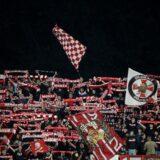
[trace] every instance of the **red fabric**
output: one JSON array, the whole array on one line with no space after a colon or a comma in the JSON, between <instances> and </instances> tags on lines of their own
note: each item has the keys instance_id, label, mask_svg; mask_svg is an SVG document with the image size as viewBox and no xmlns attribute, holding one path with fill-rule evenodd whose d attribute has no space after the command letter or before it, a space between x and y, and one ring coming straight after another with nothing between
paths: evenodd
<instances>
[{"instance_id":1,"label":"red fabric","mask_svg":"<svg viewBox=\"0 0 160 160\"><path fill-rule=\"evenodd\" d=\"M2 79L0 79L0 83L4 83L4 80Z\"/></svg>"},{"instance_id":2,"label":"red fabric","mask_svg":"<svg viewBox=\"0 0 160 160\"><path fill-rule=\"evenodd\" d=\"M30 142L31 150L33 154L38 153L44 153L48 152L48 147L45 143L44 140L38 139L40 140L33 141L35 142Z\"/></svg>"},{"instance_id":3,"label":"red fabric","mask_svg":"<svg viewBox=\"0 0 160 160\"><path fill-rule=\"evenodd\" d=\"M95 81L121 81L121 78L113 77L95 77L95 79L94 77Z\"/></svg>"},{"instance_id":4,"label":"red fabric","mask_svg":"<svg viewBox=\"0 0 160 160\"><path fill-rule=\"evenodd\" d=\"M13 159L13 156L11 155L0 155L0 158L7 159Z\"/></svg>"},{"instance_id":5,"label":"red fabric","mask_svg":"<svg viewBox=\"0 0 160 160\"><path fill-rule=\"evenodd\" d=\"M68 79L64 78L66 79L60 78L54 77L56 78L53 78L52 82L63 83L80 83L80 79L70 80L72 79Z\"/></svg>"},{"instance_id":6,"label":"red fabric","mask_svg":"<svg viewBox=\"0 0 160 160\"><path fill-rule=\"evenodd\" d=\"M53 98L53 99L57 96L55 94L41 94L41 97L42 99Z\"/></svg>"},{"instance_id":7,"label":"red fabric","mask_svg":"<svg viewBox=\"0 0 160 160\"><path fill-rule=\"evenodd\" d=\"M88 147L92 150L93 154L97 157L98 160L105 160L109 158L108 156L111 156L116 154L120 149L123 145L124 142L122 140L116 133L113 129L106 124L104 124L104 121L100 114L99 110L98 112L92 113L94 112L90 113L82 112L69 117L69 120L77 130L80 133L79 131L81 131L82 137L83 138L88 142Z\"/></svg>"},{"instance_id":8,"label":"red fabric","mask_svg":"<svg viewBox=\"0 0 160 160\"><path fill-rule=\"evenodd\" d=\"M68 103L70 105L68 106L73 106L75 102L78 102L78 100L76 99L64 99L64 103ZM80 103L81 100L79 100Z\"/></svg>"},{"instance_id":9,"label":"red fabric","mask_svg":"<svg viewBox=\"0 0 160 160\"><path fill-rule=\"evenodd\" d=\"M40 89L38 85L33 85L29 83L18 82L19 86L22 87L26 87L37 90L41 90Z\"/></svg>"}]
</instances>

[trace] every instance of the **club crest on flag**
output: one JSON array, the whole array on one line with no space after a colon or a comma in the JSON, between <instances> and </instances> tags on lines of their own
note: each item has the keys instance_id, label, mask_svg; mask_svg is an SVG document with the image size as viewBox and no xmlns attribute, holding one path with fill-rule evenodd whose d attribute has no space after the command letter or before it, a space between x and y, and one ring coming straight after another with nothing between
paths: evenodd
<instances>
[{"instance_id":1,"label":"club crest on flag","mask_svg":"<svg viewBox=\"0 0 160 160\"><path fill-rule=\"evenodd\" d=\"M148 77L144 75L138 75L134 77L130 80L130 81L128 85L129 88L129 92L132 97L136 100L141 101L139 102L144 102L154 95L156 93L158 85L156 81L156 80L151 79Z\"/></svg>"},{"instance_id":2,"label":"club crest on flag","mask_svg":"<svg viewBox=\"0 0 160 160\"><path fill-rule=\"evenodd\" d=\"M109 130L106 126L106 128L102 128L101 125L97 125L97 120L98 119L94 120L93 121L86 124L81 124L80 127L78 127L81 131L80 130L81 134L83 133L85 135L88 142L92 147L96 147L95 146L97 147L98 141L103 140L101 141L106 140L108 141L112 139L112 137L110 133L109 134ZM99 121L100 123L100 120Z\"/></svg>"},{"instance_id":3,"label":"club crest on flag","mask_svg":"<svg viewBox=\"0 0 160 160\"><path fill-rule=\"evenodd\" d=\"M37 140L32 142L30 142L31 148L31 150L33 154L38 153L44 153L48 152L48 147L45 143L44 140L40 139Z\"/></svg>"},{"instance_id":4,"label":"club crest on flag","mask_svg":"<svg viewBox=\"0 0 160 160\"><path fill-rule=\"evenodd\" d=\"M131 69L129 69L128 74L127 83L127 87L125 100L125 104L130 105L143 105L148 102L148 101L153 103L156 102L157 98L158 82L157 80L149 78L147 75L144 75Z\"/></svg>"},{"instance_id":5,"label":"club crest on flag","mask_svg":"<svg viewBox=\"0 0 160 160\"><path fill-rule=\"evenodd\" d=\"M68 117L69 120L72 124L77 130L77 131L91 151L96 158L98 160L107 160L113 158L119 150L120 150L124 143L123 141L111 127L105 123L99 111L95 112L81 112L74 115Z\"/></svg>"},{"instance_id":6,"label":"club crest on flag","mask_svg":"<svg viewBox=\"0 0 160 160\"><path fill-rule=\"evenodd\" d=\"M97 144L99 140L104 140L105 136L105 134L104 130L101 129L97 130L93 128L89 128L88 130L88 134L87 139L91 144L96 145Z\"/></svg>"}]
</instances>

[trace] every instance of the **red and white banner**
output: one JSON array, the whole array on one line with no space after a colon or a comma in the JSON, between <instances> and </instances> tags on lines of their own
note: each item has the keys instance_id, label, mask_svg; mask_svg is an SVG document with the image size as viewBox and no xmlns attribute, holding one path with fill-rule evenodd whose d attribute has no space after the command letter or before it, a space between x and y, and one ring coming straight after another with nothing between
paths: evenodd
<instances>
[{"instance_id":1,"label":"red and white banner","mask_svg":"<svg viewBox=\"0 0 160 160\"><path fill-rule=\"evenodd\" d=\"M75 39L70 35L67 33L57 25L55 25L52 31L53 33L56 37L62 46L64 50L66 53L66 54L75 68L76 69L78 70L79 66L79 64L86 51L86 46L85 46L79 42L79 41Z\"/></svg>"},{"instance_id":2,"label":"red and white banner","mask_svg":"<svg viewBox=\"0 0 160 160\"><path fill-rule=\"evenodd\" d=\"M145 124L157 124L155 125L160 124L160 120L139 120L138 123Z\"/></svg>"},{"instance_id":3,"label":"red and white banner","mask_svg":"<svg viewBox=\"0 0 160 160\"><path fill-rule=\"evenodd\" d=\"M0 155L0 159L6 160L4 159L8 160L6 159L10 160L13 160L13 156L11 155Z\"/></svg>"},{"instance_id":4,"label":"red and white banner","mask_svg":"<svg viewBox=\"0 0 160 160\"><path fill-rule=\"evenodd\" d=\"M32 107L33 108L40 107L42 103L40 102L36 103L35 101L35 104L20 104L6 103L0 103L0 107L5 107L3 108L8 107L20 107L25 108Z\"/></svg>"},{"instance_id":5,"label":"red and white banner","mask_svg":"<svg viewBox=\"0 0 160 160\"><path fill-rule=\"evenodd\" d=\"M87 112L89 113L82 112L68 117L69 120L77 130L80 135L84 141L92 151L97 160L106 160L110 159L115 156L118 151L120 150L124 143L122 139L118 136L114 130L106 124L105 124L103 119L101 116L99 111L95 112Z\"/></svg>"},{"instance_id":6,"label":"red and white banner","mask_svg":"<svg viewBox=\"0 0 160 160\"><path fill-rule=\"evenodd\" d=\"M0 133L14 133L15 134L16 133L16 129L12 128L14 129L8 128L0 128Z\"/></svg>"},{"instance_id":7,"label":"red and white banner","mask_svg":"<svg viewBox=\"0 0 160 160\"><path fill-rule=\"evenodd\" d=\"M56 78L53 78L52 82L54 82L58 83L56 82L61 83L80 83L81 82L80 79L73 79L75 80L68 79L64 78L66 79L60 78L54 77Z\"/></svg>"},{"instance_id":8,"label":"red and white banner","mask_svg":"<svg viewBox=\"0 0 160 160\"><path fill-rule=\"evenodd\" d=\"M121 78L115 77L94 77L94 80L97 81L119 81L117 82L121 81Z\"/></svg>"},{"instance_id":9,"label":"red and white banner","mask_svg":"<svg viewBox=\"0 0 160 160\"><path fill-rule=\"evenodd\" d=\"M18 82L18 85L21 87L25 87L33 89L37 91L41 90L40 89L38 85L33 85L29 83Z\"/></svg>"},{"instance_id":10,"label":"red and white banner","mask_svg":"<svg viewBox=\"0 0 160 160\"><path fill-rule=\"evenodd\" d=\"M54 84L54 81L52 85L54 88L67 88L69 86L66 84Z\"/></svg>"},{"instance_id":11,"label":"red and white banner","mask_svg":"<svg viewBox=\"0 0 160 160\"><path fill-rule=\"evenodd\" d=\"M14 126L15 128L20 127L26 127L40 129L41 127L41 125L39 124L25 124L19 123L15 123Z\"/></svg>"},{"instance_id":12,"label":"red and white banner","mask_svg":"<svg viewBox=\"0 0 160 160\"><path fill-rule=\"evenodd\" d=\"M56 95L54 94L41 94L40 98L43 99L51 98L54 99L56 98Z\"/></svg>"}]
</instances>

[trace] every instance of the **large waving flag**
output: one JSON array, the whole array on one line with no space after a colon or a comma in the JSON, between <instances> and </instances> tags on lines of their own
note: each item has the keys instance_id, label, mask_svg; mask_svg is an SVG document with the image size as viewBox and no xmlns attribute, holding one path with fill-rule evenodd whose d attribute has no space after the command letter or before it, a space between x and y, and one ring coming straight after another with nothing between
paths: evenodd
<instances>
[{"instance_id":1,"label":"large waving flag","mask_svg":"<svg viewBox=\"0 0 160 160\"><path fill-rule=\"evenodd\" d=\"M143 105L147 103L147 102L151 103L155 103L157 100L157 96L158 86L159 84L157 80L149 78L148 76L133 70L129 68L128 73L127 82L127 86L125 100L125 104L128 105Z\"/></svg>"},{"instance_id":2,"label":"large waving flag","mask_svg":"<svg viewBox=\"0 0 160 160\"><path fill-rule=\"evenodd\" d=\"M70 35L67 33L61 28L57 25L56 24L53 28L52 33L53 31L53 33L56 37L62 46L66 54L75 68L76 69L78 70L79 66L79 64L86 51L86 46L85 46L79 42L79 41L75 39Z\"/></svg>"},{"instance_id":3,"label":"large waving flag","mask_svg":"<svg viewBox=\"0 0 160 160\"><path fill-rule=\"evenodd\" d=\"M88 112L82 112L73 115L68 118L69 120L72 124L77 130L80 135L84 141L92 151L94 153L93 154L97 160L107 160L116 159L117 155L116 154L121 148L123 145L123 141L116 133L113 129L106 124L105 125L104 120L101 115L99 111L98 111L94 113Z\"/></svg>"}]
</instances>

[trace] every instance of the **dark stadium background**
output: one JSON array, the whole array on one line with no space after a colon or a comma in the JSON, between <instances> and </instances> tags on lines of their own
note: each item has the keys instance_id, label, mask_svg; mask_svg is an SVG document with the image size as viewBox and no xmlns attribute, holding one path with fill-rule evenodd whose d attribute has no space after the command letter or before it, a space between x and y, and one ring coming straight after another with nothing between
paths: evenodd
<instances>
[{"instance_id":1,"label":"dark stadium background","mask_svg":"<svg viewBox=\"0 0 160 160\"><path fill-rule=\"evenodd\" d=\"M5 0L0 0L0 69L1 73L5 69L27 69L32 70L36 69L51 70L57 70L60 76L74 78L79 77L74 68L68 60L62 48L55 37L52 34L52 29L55 24L57 24L74 37L79 40L88 47L86 54L80 64L80 72L83 77L100 76L126 76L128 67L130 67L140 72L147 73L160 74L160 22L159 5L151 1L148 4L147 1L123 1L109 0L103 1L83 0L71 0L73 1L65 0L28 0L22 1L15 0L11 1Z\"/></svg>"}]
</instances>

